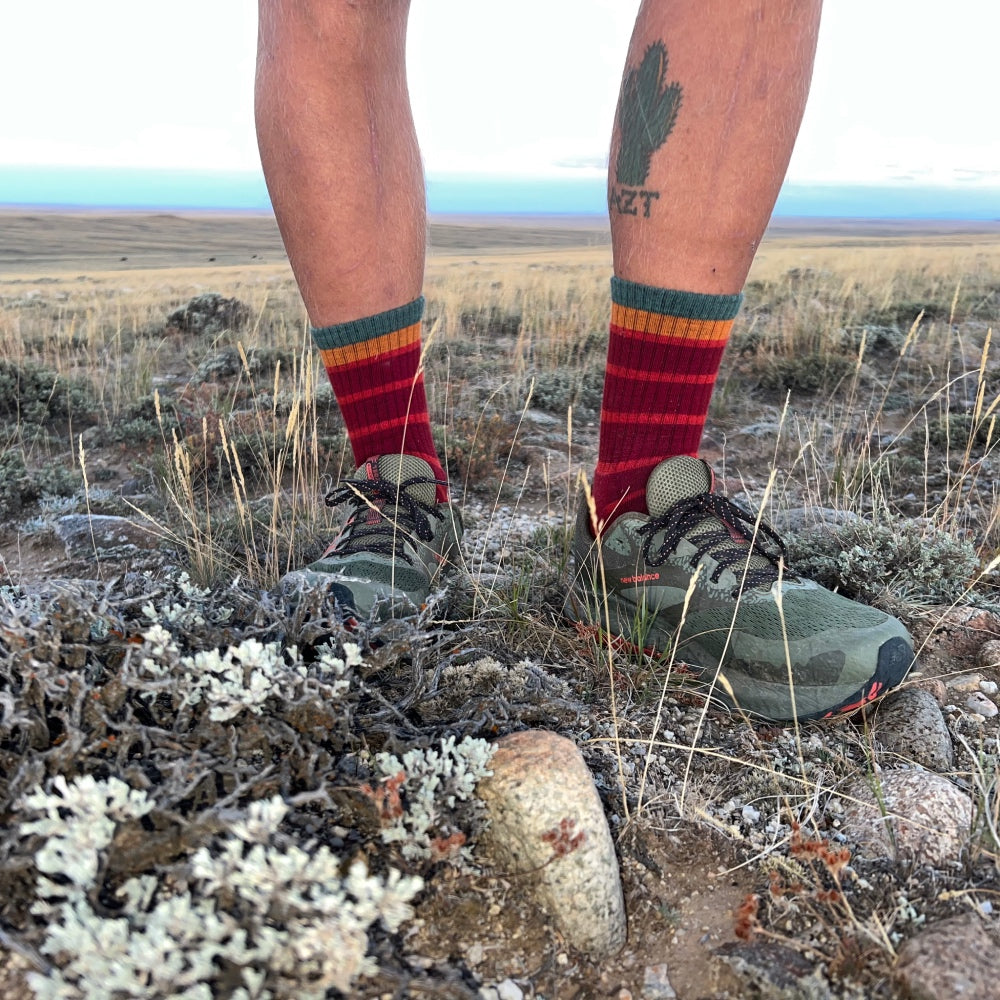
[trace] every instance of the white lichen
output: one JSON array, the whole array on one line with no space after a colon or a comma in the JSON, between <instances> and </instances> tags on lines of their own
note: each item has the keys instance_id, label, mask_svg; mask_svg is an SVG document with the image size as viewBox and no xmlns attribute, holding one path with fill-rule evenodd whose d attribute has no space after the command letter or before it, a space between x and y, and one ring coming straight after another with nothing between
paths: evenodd
<instances>
[{"instance_id":1,"label":"white lichen","mask_svg":"<svg viewBox=\"0 0 1000 1000\"><path fill-rule=\"evenodd\" d=\"M182 571L173 579L169 581L176 589L176 596L161 595L159 601L149 600L142 607L143 614L153 623L164 622L183 628L197 628L205 625L209 621L221 624L229 620L233 613L233 609L228 607L211 607L212 591L207 588L202 588L193 583L187 573Z\"/></svg>"},{"instance_id":2,"label":"white lichen","mask_svg":"<svg viewBox=\"0 0 1000 1000\"><path fill-rule=\"evenodd\" d=\"M432 837L440 832L443 809L453 809L457 803L472 799L477 782L490 775L489 763L496 748L485 740L467 737L457 744L453 735L442 740L440 749L410 749L401 759L390 753L378 753L375 758L377 772L382 779L390 779L402 774L404 779L400 789L406 800L406 809L381 829L381 837L384 843L399 843L403 856L411 860L426 860L432 856Z\"/></svg>"},{"instance_id":3,"label":"white lichen","mask_svg":"<svg viewBox=\"0 0 1000 1000\"><path fill-rule=\"evenodd\" d=\"M115 778L99 781L86 775L71 782L55 778L52 792L37 791L23 799L23 808L43 814L20 825L20 834L46 838L34 855L39 872L69 877L57 882L40 873L33 913L45 919L44 938L38 950L54 962L49 973L31 972L28 980L37 1000L114 1000L126 996L207 1000L222 993L245 1000L291 996L321 1000L331 988L347 993L361 976L376 972L375 961L367 954L369 929L377 923L393 932L413 914L409 903L422 886L421 879L390 871L384 880L370 875L363 861L357 859L342 876L342 861L325 846L304 850L278 831L288 807L279 797L252 804L226 835L196 851L183 878L144 873L125 882L116 892L122 907L113 917L94 910L107 851L119 823L138 819L154 807L146 794ZM70 868L56 868L69 858Z\"/></svg>"},{"instance_id":4,"label":"white lichen","mask_svg":"<svg viewBox=\"0 0 1000 1000\"><path fill-rule=\"evenodd\" d=\"M244 712L260 714L269 698L292 702L311 690L328 702L341 698L349 689L352 670L362 663L361 649L356 643L344 642L342 655L331 645L320 647L315 663L306 666L296 646L283 648L277 643L264 644L252 637L223 649L200 650L191 655L182 655L171 633L160 624L153 624L143 634L144 644L139 669L147 675L161 680L170 679L172 689L181 694L180 708L207 704L210 720L222 722L231 721Z\"/></svg>"},{"instance_id":5,"label":"white lichen","mask_svg":"<svg viewBox=\"0 0 1000 1000\"><path fill-rule=\"evenodd\" d=\"M143 816L154 807L143 792L132 789L120 779L112 778L99 782L90 775L85 775L68 784L64 776L58 774L52 781L54 792L49 794L40 789L24 798L23 807L45 814L38 819L20 824L21 836L37 834L47 838L43 847L36 853L35 860L40 872L62 876L79 886L91 885L98 871L99 852L110 844L118 822Z\"/></svg>"}]
</instances>

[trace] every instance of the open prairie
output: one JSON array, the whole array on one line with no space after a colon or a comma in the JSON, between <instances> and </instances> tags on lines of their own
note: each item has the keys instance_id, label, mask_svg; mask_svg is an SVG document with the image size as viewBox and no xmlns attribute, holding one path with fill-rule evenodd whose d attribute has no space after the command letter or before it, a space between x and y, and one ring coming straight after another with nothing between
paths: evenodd
<instances>
[{"instance_id":1,"label":"open prairie","mask_svg":"<svg viewBox=\"0 0 1000 1000\"><path fill-rule=\"evenodd\" d=\"M901 693L932 713L934 724L915 732L906 700L863 711L844 723L778 727L726 711L677 656L629 653L572 628L560 614L570 572L569 535L580 491L595 462L609 309L610 241L606 224L590 219L434 219L430 228L423 361L436 438L467 522L462 554L443 588L415 620L344 625L324 595L289 603L276 586L285 571L319 556L338 524L323 495L353 465L342 422L319 364L274 220L268 216L6 212L0 218L0 807L9 820L0 836L0 996L88 996L79 954L114 937L123 955L149 955L158 927L218 996L371 996L682 997L904 997L922 933L974 915L994 942L1000 881L998 495L1000 224L785 220L771 227L757 257L717 384L702 449L727 493L774 524L785 540L789 568L898 616L916 637L919 664ZM527 876L483 866L481 808L434 793L427 755L528 728L555 730L577 743L595 777L618 852L630 931L624 951L597 963L574 951L530 896ZM242 897L233 887L267 851L277 858L332 858L326 889L362 856L381 893L397 871L424 881L407 884L417 921L363 920L358 885L321 914L322 889L268 867L270 896ZM894 774L908 771L951 786L968 809L963 826L925 818L924 841L903 844L906 809L880 795ZM849 825L862 786L876 789L884 844ZM85 782L99 781L106 840L90 837ZM55 850L82 861L85 875L48 880ZM131 814L108 789L121 779L145 803ZM148 987L148 997L179 994L179 976ZM285 812L269 828L259 809L280 796ZM186 907L185 932L169 923L166 906ZM283 940L296 927L316 952ZM978 947L966 937L955 947L966 960ZM188 930L226 925L215 939Z\"/></svg>"}]
</instances>

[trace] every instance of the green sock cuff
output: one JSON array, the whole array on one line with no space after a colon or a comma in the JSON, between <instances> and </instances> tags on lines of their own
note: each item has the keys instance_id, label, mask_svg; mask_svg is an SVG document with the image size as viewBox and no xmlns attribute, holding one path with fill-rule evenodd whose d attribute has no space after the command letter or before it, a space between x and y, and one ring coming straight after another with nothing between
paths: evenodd
<instances>
[{"instance_id":1,"label":"green sock cuff","mask_svg":"<svg viewBox=\"0 0 1000 1000\"><path fill-rule=\"evenodd\" d=\"M614 276L611 280L612 302L627 308L635 308L658 314L700 320L729 320L736 316L743 300L743 294L719 295L663 289L630 281Z\"/></svg>"},{"instance_id":2,"label":"green sock cuff","mask_svg":"<svg viewBox=\"0 0 1000 1000\"><path fill-rule=\"evenodd\" d=\"M353 345L402 330L420 321L422 317L425 303L424 297L421 296L408 304L371 316L352 321L319 328L313 327L312 334L316 345L320 350L340 348Z\"/></svg>"}]
</instances>

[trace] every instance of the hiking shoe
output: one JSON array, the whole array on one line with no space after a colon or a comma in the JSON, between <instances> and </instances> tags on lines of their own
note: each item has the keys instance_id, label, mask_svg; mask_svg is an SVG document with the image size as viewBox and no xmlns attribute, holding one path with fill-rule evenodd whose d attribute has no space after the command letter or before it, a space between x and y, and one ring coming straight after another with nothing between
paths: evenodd
<instances>
[{"instance_id":1,"label":"hiking shoe","mask_svg":"<svg viewBox=\"0 0 1000 1000\"><path fill-rule=\"evenodd\" d=\"M325 497L328 506L348 505L353 509L338 536L319 559L282 577L281 586L284 591L322 589L332 594L344 610L359 619L368 619L375 608L380 619L412 614L420 609L457 546L463 528L459 514L450 503L436 501L436 487L441 484L426 461L412 455L381 455L364 462L349 479L343 481Z\"/></svg>"},{"instance_id":2,"label":"hiking shoe","mask_svg":"<svg viewBox=\"0 0 1000 1000\"><path fill-rule=\"evenodd\" d=\"M573 545L576 574L565 608L567 616L622 638L631 646L670 654L699 671L721 699L743 711L774 720L824 718L854 711L902 681L914 660L911 639L900 621L880 611L857 603L779 568L785 548L773 529L761 522L754 537L755 517L713 491L713 473L702 460L681 455L659 463L649 476L646 495L649 514L625 512L603 528L599 544L592 534L587 506L581 504ZM701 568L692 586L695 567Z\"/></svg>"}]
</instances>

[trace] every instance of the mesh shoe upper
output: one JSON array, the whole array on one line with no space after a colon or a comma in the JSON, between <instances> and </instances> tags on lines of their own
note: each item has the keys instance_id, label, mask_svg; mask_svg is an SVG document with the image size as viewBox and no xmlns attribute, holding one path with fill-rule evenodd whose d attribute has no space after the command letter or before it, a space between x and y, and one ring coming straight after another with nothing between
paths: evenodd
<instances>
[{"instance_id":1,"label":"mesh shoe upper","mask_svg":"<svg viewBox=\"0 0 1000 1000\"><path fill-rule=\"evenodd\" d=\"M435 501L438 483L427 461L411 455L383 455L365 461L349 479L343 481L325 497L329 506L347 505L351 511L341 531L320 559L285 576L283 586L323 587L333 592L341 603L364 617L380 602L386 614L397 610L412 611L425 601L438 574L457 545L462 523L452 505Z\"/></svg>"},{"instance_id":2,"label":"mesh shoe upper","mask_svg":"<svg viewBox=\"0 0 1000 1000\"><path fill-rule=\"evenodd\" d=\"M905 628L893 617L829 591L784 569L784 547L773 529L712 490L713 476L704 462L686 455L662 461L651 473L647 486L648 515L627 512L602 529L599 543L589 531L589 515L581 509L573 546L579 572L566 606L570 616L609 628L637 646L667 651L675 647L679 659L708 671L720 670L718 693L748 711L776 719L830 714L850 708L901 681L912 661L912 647Z\"/></svg>"}]
</instances>

